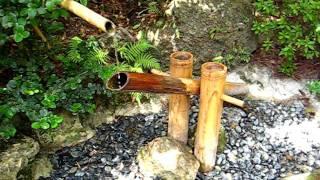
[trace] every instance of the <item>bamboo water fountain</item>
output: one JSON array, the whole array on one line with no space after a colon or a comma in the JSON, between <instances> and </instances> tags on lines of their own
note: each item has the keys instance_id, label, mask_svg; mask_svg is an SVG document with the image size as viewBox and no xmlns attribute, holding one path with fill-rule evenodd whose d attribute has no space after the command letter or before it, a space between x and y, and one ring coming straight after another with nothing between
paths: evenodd
<instances>
[{"instance_id":1,"label":"bamboo water fountain","mask_svg":"<svg viewBox=\"0 0 320 180\"><path fill-rule=\"evenodd\" d=\"M153 93L158 93L169 94L169 109L168 136L169 136L185 144L187 143L188 133L190 95L200 95L200 108L198 121L195 140L195 146L194 153L200 162L200 171L205 172L211 171L214 167L218 143L219 132L221 124L221 117L223 106L223 101L242 107L244 107L244 101L229 96L246 93L248 89L245 84L226 82L227 69L225 65L219 63L209 62L203 64L201 68L201 79L191 79L192 75L193 55L188 52L176 52L170 55L170 75L166 73L151 69L151 73L142 73L120 72L112 76L107 83L107 88L114 91L130 91Z\"/></svg>"},{"instance_id":2,"label":"bamboo water fountain","mask_svg":"<svg viewBox=\"0 0 320 180\"><path fill-rule=\"evenodd\" d=\"M132 91L152 93L159 93L170 94L169 101L169 111L168 134L171 137L185 144L187 143L188 133L189 112L190 100L190 95L200 95L200 109L196 133L194 154L200 162L200 171L205 172L211 171L215 164L219 132L221 124L221 115L223 108L223 101L242 107L244 106L244 102L238 99L232 97L229 95L245 94L248 90L245 84L226 82L227 68L222 64L211 62L204 63L201 68L201 79L192 79L193 55L188 52L176 52L170 55L170 75L156 70L151 70L151 73L142 73L120 72L112 76L107 83L107 88L116 91ZM115 29L114 23L108 19L96 13L88 8L73 0L63 0L60 5L103 31L113 34Z\"/></svg>"}]
</instances>

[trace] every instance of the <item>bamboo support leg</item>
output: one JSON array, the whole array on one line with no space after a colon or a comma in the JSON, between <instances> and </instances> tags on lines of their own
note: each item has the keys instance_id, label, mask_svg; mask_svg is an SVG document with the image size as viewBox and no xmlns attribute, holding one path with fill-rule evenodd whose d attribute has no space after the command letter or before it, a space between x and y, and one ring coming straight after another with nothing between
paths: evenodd
<instances>
[{"instance_id":1,"label":"bamboo support leg","mask_svg":"<svg viewBox=\"0 0 320 180\"><path fill-rule=\"evenodd\" d=\"M219 130L220 128L221 115L223 107L223 101L222 99L226 77L227 69L224 65L217 63L210 62L202 65L201 70L200 100L200 107L198 123L196 132L195 143L195 155L200 162L200 171L205 172L211 171L215 164L218 141Z\"/></svg>"},{"instance_id":2,"label":"bamboo support leg","mask_svg":"<svg viewBox=\"0 0 320 180\"><path fill-rule=\"evenodd\" d=\"M181 95L173 94L175 95L170 95L169 100L169 114L168 131L168 135L181 142L185 144L187 143L188 135L188 126L189 114L190 100L190 96L186 95ZM193 59L193 55L188 52L176 52L170 55L170 72L172 77L185 78L192 78Z\"/></svg>"}]
</instances>

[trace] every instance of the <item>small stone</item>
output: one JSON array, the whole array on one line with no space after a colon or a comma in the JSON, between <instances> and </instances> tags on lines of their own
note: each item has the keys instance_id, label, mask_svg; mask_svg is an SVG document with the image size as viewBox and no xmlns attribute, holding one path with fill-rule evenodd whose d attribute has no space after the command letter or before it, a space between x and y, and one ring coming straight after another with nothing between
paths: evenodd
<instances>
[{"instance_id":1,"label":"small stone","mask_svg":"<svg viewBox=\"0 0 320 180\"><path fill-rule=\"evenodd\" d=\"M73 167L68 171L69 174L73 174L79 169L77 167Z\"/></svg>"},{"instance_id":2,"label":"small stone","mask_svg":"<svg viewBox=\"0 0 320 180\"><path fill-rule=\"evenodd\" d=\"M307 163L309 166L313 166L313 165L315 162L315 158L313 156L309 156L308 159Z\"/></svg>"},{"instance_id":3,"label":"small stone","mask_svg":"<svg viewBox=\"0 0 320 180\"><path fill-rule=\"evenodd\" d=\"M237 126L236 128L236 132L241 133L241 131L242 131L240 126Z\"/></svg>"},{"instance_id":4,"label":"small stone","mask_svg":"<svg viewBox=\"0 0 320 180\"><path fill-rule=\"evenodd\" d=\"M107 160L106 158L101 158L101 162L104 164L106 164Z\"/></svg>"},{"instance_id":5,"label":"small stone","mask_svg":"<svg viewBox=\"0 0 320 180\"><path fill-rule=\"evenodd\" d=\"M111 172L112 168L113 167L108 166L105 166L104 169L106 172Z\"/></svg>"},{"instance_id":6,"label":"small stone","mask_svg":"<svg viewBox=\"0 0 320 180\"><path fill-rule=\"evenodd\" d=\"M77 171L75 174L75 176L79 177L84 176L85 173L81 171Z\"/></svg>"},{"instance_id":7,"label":"small stone","mask_svg":"<svg viewBox=\"0 0 320 180\"><path fill-rule=\"evenodd\" d=\"M258 171L260 171L262 168L262 166L260 165L255 165L255 169Z\"/></svg>"}]
</instances>

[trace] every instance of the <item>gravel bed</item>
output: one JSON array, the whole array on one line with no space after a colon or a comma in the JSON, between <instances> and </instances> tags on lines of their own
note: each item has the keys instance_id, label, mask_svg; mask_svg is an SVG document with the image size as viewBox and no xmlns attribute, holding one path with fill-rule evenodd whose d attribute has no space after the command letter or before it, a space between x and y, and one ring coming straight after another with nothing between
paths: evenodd
<instances>
[{"instance_id":1,"label":"gravel bed","mask_svg":"<svg viewBox=\"0 0 320 180\"><path fill-rule=\"evenodd\" d=\"M228 138L225 150L217 155L215 170L206 174L200 173L197 174L197 179L201 180L208 179L279 179L288 175L311 171L312 169L320 168L320 137L320 128L316 121L309 120L303 105L298 102L289 105L277 104L259 101L248 101L252 108L247 113L240 109L232 107L225 107L223 114L222 123ZM167 112L163 112L158 114L140 115L132 117L120 117L118 121L112 124L104 124L96 129L97 135L86 142L76 146L62 149L52 156L51 160L54 166L54 170L50 179L144 179L143 175L140 173L135 158L137 153L137 149L157 137L166 135L167 127ZM195 131L197 117L198 115L198 100L195 96L192 100L192 105L190 115L190 128L189 135L191 138Z\"/></svg>"}]
</instances>

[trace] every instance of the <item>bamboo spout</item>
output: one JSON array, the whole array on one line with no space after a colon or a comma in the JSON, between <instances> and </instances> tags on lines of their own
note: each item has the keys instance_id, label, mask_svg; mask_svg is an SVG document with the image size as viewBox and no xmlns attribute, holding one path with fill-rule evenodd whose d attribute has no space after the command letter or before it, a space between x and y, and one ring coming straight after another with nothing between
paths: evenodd
<instances>
[{"instance_id":1,"label":"bamboo spout","mask_svg":"<svg viewBox=\"0 0 320 180\"><path fill-rule=\"evenodd\" d=\"M135 91L151 93L155 93L178 94L186 94L190 95L195 94L199 94L199 90L197 86L196 82L195 82L190 79L176 78L169 76L164 76L152 74L144 73L133 73L121 72L112 76L107 83L107 88L114 91Z\"/></svg>"},{"instance_id":2,"label":"bamboo spout","mask_svg":"<svg viewBox=\"0 0 320 180\"><path fill-rule=\"evenodd\" d=\"M165 84L172 83L171 81L177 82L180 84L174 85L179 87L173 87L170 89L179 88L175 91L171 92L173 94L179 94L200 95L200 80L196 79L196 80L185 78L175 78L170 76L165 73L158 74L140 73L121 72L113 75L107 83L107 88L114 91L140 91L143 89L133 89L136 88L147 88L144 86L155 86L151 83L155 80L159 83L165 79L171 82L166 83L165 81L161 86L164 86ZM226 82L224 89L224 94L228 95L232 95L247 94L248 88L245 83L240 83ZM145 87L139 87L130 85L127 88L128 84L126 82L131 80L132 82L133 78L136 83L140 84L144 82L148 84L141 85ZM159 88L155 93L169 93L167 92L161 92ZM145 90L147 91L142 92L149 92L149 90ZM120 84L118 83L121 79ZM142 79L138 79L138 77ZM117 78L122 77L119 79Z\"/></svg>"},{"instance_id":3,"label":"bamboo spout","mask_svg":"<svg viewBox=\"0 0 320 180\"><path fill-rule=\"evenodd\" d=\"M169 76L145 73L137 73L121 72L112 76L109 80L106 85L107 88L113 91L143 92L150 93L174 94L195 95L200 95L200 80L195 80L184 78L177 78ZM224 94L221 98L225 101L240 107L245 107L244 101L228 96L229 95L237 94L239 92L243 92L244 86L242 83L230 83L226 82L224 86ZM236 89L239 87L240 90Z\"/></svg>"},{"instance_id":4,"label":"bamboo spout","mask_svg":"<svg viewBox=\"0 0 320 180\"><path fill-rule=\"evenodd\" d=\"M62 7L70 11L76 15L105 32L108 32L113 33L115 26L113 22L97 13L77 2L73 0L63 0L60 4Z\"/></svg>"}]
</instances>

